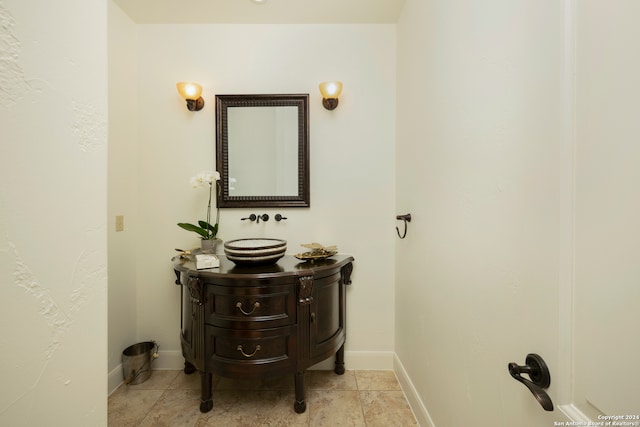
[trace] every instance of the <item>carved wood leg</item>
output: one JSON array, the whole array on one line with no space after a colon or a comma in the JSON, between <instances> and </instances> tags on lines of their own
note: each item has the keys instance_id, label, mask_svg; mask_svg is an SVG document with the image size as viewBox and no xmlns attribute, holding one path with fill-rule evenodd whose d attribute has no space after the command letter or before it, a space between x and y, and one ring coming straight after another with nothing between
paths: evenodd
<instances>
[{"instance_id":1,"label":"carved wood leg","mask_svg":"<svg viewBox=\"0 0 640 427\"><path fill-rule=\"evenodd\" d=\"M345 373L344 352L344 343L336 353L336 356L334 372L339 375L343 375Z\"/></svg>"},{"instance_id":2,"label":"carved wood leg","mask_svg":"<svg viewBox=\"0 0 640 427\"><path fill-rule=\"evenodd\" d=\"M294 409L296 413L303 413L306 411L305 380L305 371L295 373L295 398Z\"/></svg>"},{"instance_id":3,"label":"carved wood leg","mask_svg":"<svg viewBox=\"0 0 640 427\"><path fill-rule=\"evenodd\" d=\"M201 378L201 396L200 411L204 413L208 412L212 409L213 405L212 396L212 373L200 372Z\"/></svg>"},{"instance_id":4,"label":"carved wood leg","mask_svg":"<svg viewBox=\"0 0 640 427\"><path fill-rule=\"evenodd\" d=\"M183 370L186 375L191 374L195 372L196 370L195 366L189 362L185 361L184 364L184 368Z\"/></svg>"}]
</instances>

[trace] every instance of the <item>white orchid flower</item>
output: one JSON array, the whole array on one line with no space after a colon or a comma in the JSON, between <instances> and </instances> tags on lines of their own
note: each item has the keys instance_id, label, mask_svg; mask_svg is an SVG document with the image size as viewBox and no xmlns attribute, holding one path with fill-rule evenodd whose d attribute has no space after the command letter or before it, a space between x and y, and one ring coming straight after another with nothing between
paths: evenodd
<instances>
[{"instance_id":1,"label":"white orchid flower","mask_svg":"<svg viewBox=\"0 0 640 427\"><path fill-rule=\"evenodd\" d=\"M201 171L195 176L191 177L190 182L193 188L204 187L209 187L209 197L206 214L206 221L198 221L198 225L187 223L178 223L177 225L182 228L196 233L201 236L202 239L207 240L215 239L217 235L219 223L219 218L220 214L219 207L216 208L216 215L215 224L211 224L211 204L213 196L213 185L215 182L218 193L220 192L220 184L219 182L221 179L219 171Z\"/></svg>"},{"instance_id":2,"label":"white orchid flower","mask_svg":"<svg viewBox=\"0 0 640 427\"><path fill-rule=\"evenodd\" d=\"M191 185L195 188L201 187L203 186L210 185L215 182L220 180L220 173L217 171L202 171L195 176L190 179Z\"/></svg>"}]
</instances>

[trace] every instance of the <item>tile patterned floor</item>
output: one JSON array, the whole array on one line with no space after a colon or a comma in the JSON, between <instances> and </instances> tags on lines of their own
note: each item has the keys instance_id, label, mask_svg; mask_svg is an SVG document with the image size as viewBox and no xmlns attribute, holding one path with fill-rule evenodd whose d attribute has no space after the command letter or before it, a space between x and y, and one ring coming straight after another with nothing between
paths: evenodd
<instances>
[{"instance_id":1,"label":"tile patterned floor","mask_svg":"<svg viewBox=\"0 0 640 427\"><path fill-rule=\"evenodd\" d=\"M307 390L307 411L301 415L293 411L294 393L293 375L268 381L249 381L214 378L213 390L214 408L209 412L204 414L199 411L199 374L186 375L181 371L154 371L151 377L141 385L121 386L108 398L108 427L162 427L212 427L297 426L328 427L363 426L367 427L418 426L393 371L349 371L340 376L330 371L308 371L306 376Z\"/></svg>"}]
</instances>

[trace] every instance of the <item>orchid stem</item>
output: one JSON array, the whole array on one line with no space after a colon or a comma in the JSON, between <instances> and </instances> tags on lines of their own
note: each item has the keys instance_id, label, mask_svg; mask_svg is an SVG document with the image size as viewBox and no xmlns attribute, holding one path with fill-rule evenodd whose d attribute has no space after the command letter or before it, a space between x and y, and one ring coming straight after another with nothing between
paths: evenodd
<instances>
[{"instance_id":1,"label":"orchid stem","mask_svg":"<svg viewBox=\"0 0 640 427\"><path fill-rule=\"evenodd\" d=\"M212 189L212 183L210 182L209 181L210 191L208 203L207 216L206 220L207 224L210 224L210 213L211 209ZM211 236L211 230L207 229L207 234L210 239Z\"/></svg>"}]
</instances>

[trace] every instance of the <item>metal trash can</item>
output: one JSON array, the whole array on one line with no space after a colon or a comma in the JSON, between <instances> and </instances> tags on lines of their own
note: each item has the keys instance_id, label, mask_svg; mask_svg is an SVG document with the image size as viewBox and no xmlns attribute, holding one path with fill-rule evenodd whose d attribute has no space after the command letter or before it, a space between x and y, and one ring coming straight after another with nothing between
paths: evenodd
<instances>
[{"instance_id":1,"label":"metal trash can","mask_svg":"<svg viewBox=\"0 0 640 427\"><path fill-rule=\"evenodd\" d=\"M123 376L125 384L133 385L142 383L148 379L151 375L151 363L158 357L157 353L159 346L153 341L148 341L135 344L126 348L123 352L122 357Z\"/></svg>"}]
</instances>

